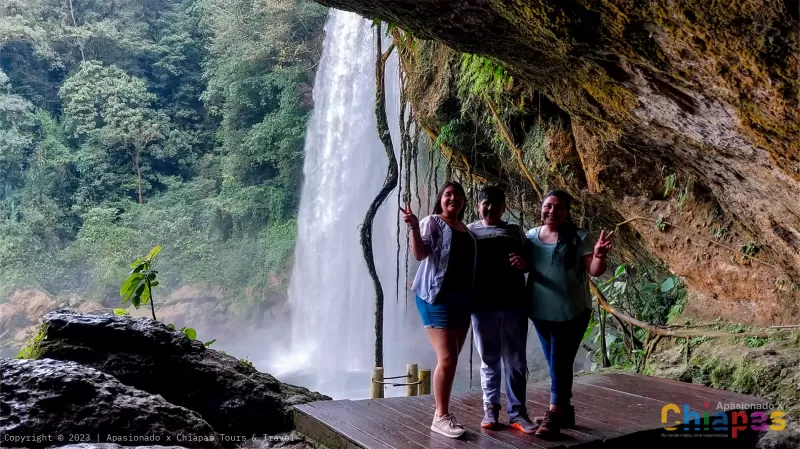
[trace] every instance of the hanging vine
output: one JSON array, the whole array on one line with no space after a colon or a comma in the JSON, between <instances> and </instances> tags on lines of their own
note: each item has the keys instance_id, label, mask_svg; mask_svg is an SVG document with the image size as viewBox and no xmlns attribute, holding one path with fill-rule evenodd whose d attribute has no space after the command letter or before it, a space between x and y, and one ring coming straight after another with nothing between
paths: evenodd
<instances>
[{"instance_id":1,"label":"hanging vine","mask_svg":"<svg viewBox=\"0 0 800 449\"><path fill-rule=\"evenodd\" d=\"M375 321L375 367L383 367L383 311L384 295L375 265L372 244L372 225L377 211L383 202L396 187L398 182L398 166L389 130L386 109L385 82L385 67L386 61L394 48L394 44L390 45L386 52L382 54L381 25L380 22L376 28L376 87L375 110L379 138L383 144L388 160L387 176L384 185L370 205L360 229L360 242L365 260L374 285L376 296Z\"/></svg>"},{"instance_id":2,"label":"hanging vine","mask_svg":"<svg viewBox=\"0 0 800 449\"><path fill-rule=\"evenodd\" d=\"M396 299L399 303L400 291L400 214L397 214L396 241L397 246L396 259ZM402 80L402 70L399 75L400 79L400 102L399 127L402 135L404 131L404 123L403 118L405 111L406 103L404 97L405 97ZM402 136L401 138L400 155L399 178L402 178L403 174L404 165L402 162L405 157L406 148L402 141ZM401 205L402 185L397 190L397 203L399 207ZM408 245L408 230L406 233L406 245Z\"/></svg>"}]
</instances>

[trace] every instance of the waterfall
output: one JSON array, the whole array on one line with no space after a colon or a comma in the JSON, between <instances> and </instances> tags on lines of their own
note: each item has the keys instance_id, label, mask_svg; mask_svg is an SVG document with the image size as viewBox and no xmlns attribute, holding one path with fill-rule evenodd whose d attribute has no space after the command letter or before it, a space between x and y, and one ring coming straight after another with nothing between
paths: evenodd
<instances>
[{"instance_id":1,"label":"waterfall","mask_svg":"<svg viewBox=\"0 0 800 449\"><path fill-rule=\"evenodd\" d=\"M283 381L293 382L337 398L369 397L369 380L374 362L374 328L375 294L359 242L359 227L371 202L383 184L387 169L386 155L377 134L375 112L375 32L371 22L351 13L331 9L324 31L324 46L314 85L314 109L308 125L305 146L304 178L298 220L298 230L293 271L289 289L290 329L289 347L269 363L271 372ZM401 285L401 297L396 299L397 195L396 189L381 207L373 225L373 253L385 296L384 321L384 368L387 376L405 374L405 363L418 363L424 368L435 367L435 357L422 327L410 289ZM386 66L386 107L396 153L399 153L399 82L397 55L393 54ZM401 222L401 257L400 282L405 284L405 224ZM386 391L387 396L404 393L404 389L395 387ZM418 265L411 259L409 283Z\"/></svg>"}]
</instances>

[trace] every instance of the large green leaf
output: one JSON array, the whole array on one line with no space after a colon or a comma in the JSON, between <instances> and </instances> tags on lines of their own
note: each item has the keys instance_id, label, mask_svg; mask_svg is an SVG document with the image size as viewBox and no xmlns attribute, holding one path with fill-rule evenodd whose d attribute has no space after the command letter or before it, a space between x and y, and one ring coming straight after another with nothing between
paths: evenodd
<instances>
[{"instance_id":1,"label":"large green leaf","mask_svg":"<svg viewBox=\"0 0 800 449\"><path fill-rule=\"evenodd\" d=\"M129 313L126 309L118 308L114 308L113 311L114 315L117 316L127 316L130 314Z\"/></svg>"},{"instance_id":2,"label":"large green leaf","mask_svg":"<svg viewBox=\"0 0 800 449\"><path fill-rule=\"evenodd\" d=\"M141 282L134 292L131 297L131 300L134 306L138 309L141 304L141 296L146 286L144 282Z\"/></svg>"},{"instance_id":3,"label":"large green leaf","mask_svg":"<svg viewBox=\"0 0 800 449\"><path fill-rule=\"evenodd\" d=\"M652 292L658 289L659 285L655 283L650 282L646 284L645 284L642 289L645 292Z\"/></svg>"},{"instance_id":4,"label":"large green leaf","mask_svg":"<svg viewBox=\"0 0 800 449\"><path fill-rule=\"evenodd\" d=\"M146 260L151 260L162 250L162 246L156 246L151 249L151 250L147 256L146 255Z\"/></svg>"},{"instance_id":5,"label":"large green leaf","mask_svg":"<svg viewBox=\"0 0 800 449\"><path fill-rule=\"evenodd\" d=\"M662 284L660 290L662 293L666 293L674 289L676 285L675 278L673 277L668 277Z\"/></svg>"},{"instance_id":6,"label":"large green leaf","mask_svg":"<svg viewBox=\"0 0 800 449\"><path fill-rule=\"evenodd\" d=\"M136 290L144 285L143 280L140 276L135 276L135 281L131 283L126 291L123 296L123 305L132 298L130 297L135 294Z\"/></svg>"},{"instance_id":7,"label":"large green leaf","mask_svg":"<svg viewBox=\"0 0 800 449\"><path fill-rule=\"evenodd\" d=\"M615 276L616 277L622 276L621 275L625 274L626 270L626 265L624 264L622 264L616 269L614 277Z\"/></svg>"},{"instance_id":8,"label":"large green leaf","mask_svg":"<svg viewBox=\"0 0 800 449\"><path fill-rule=\"evenodd\" d=\"M142 259L137 259L137 260L132 263L131 262L130 268L133 269L140 265L143 262Z\"/></svg>"},{"instance_id":9,"label":"large green leaf","mask_svg":"<svg viewBox=\"0 0 800 449\"><path fill-rule=\"evenodd\" d=\"M140 298L141 305L142 304L147 304L151 297L151 290L147 286L145 282L145 287Z\"/></svg>"},{"instance_id":10,"label":"large green leaf","mask_svg":"<svg viewBox=\"0 0 800 449\"><path fill-rule=\"evenodd\" d=\"M122 285L120 289L120 296L128 296L130 295L129 291L132 289L132 285L135 285L138 278L138 276L136 275L130 275Z\"/></svg>"},{"instance_id":11,"label":"large green leaf","mask_svg":"<svg viewBox=\"0 0 800 449\"><path fill-rule=\"evenodd\" d=\"M184 331L184 332L191 340L195 340L197 336L195 329L191 328L186 328Z\"/></svg>"}]
</instances>

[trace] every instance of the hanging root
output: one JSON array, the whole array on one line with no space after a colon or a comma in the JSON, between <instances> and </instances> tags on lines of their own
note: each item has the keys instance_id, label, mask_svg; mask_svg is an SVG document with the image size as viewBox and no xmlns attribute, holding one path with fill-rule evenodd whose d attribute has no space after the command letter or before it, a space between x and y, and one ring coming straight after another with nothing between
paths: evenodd
<instances>
[{"instance_id":1,"label":"hanging root","mask_svg":"<svg viewBox=\"0 0 800 449\"><path fill-rule=\"evenodd\" d=\"M398 167L388 126L385 102L385 85L384 81L386 60L395 46L390 46L386 53L381 54L381 26L377 26L376 31L377 54L376 61L376 89L375 110L378 134L383 144L388 160L388 173L384 185L370 205L360 229L360 241L369 272L374 284L376 294L375 327L376 340L375 347L375 367L383 367L383 308L384 298L382 289L375 265L372 247L372 224L377 211L381 205L398 184Z\"/></svg>"}]
</instances>

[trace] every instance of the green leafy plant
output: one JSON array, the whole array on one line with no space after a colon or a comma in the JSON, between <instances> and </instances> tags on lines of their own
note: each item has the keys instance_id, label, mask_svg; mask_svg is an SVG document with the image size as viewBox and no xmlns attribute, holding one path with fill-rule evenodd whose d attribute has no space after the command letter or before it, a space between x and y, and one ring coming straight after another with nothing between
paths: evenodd
<instances>
[{"instance_id":1,"label":"green leafy plant","mask_svg":"<svg viewBox=\"0 0 800 449\"><path fill-rule=\"evenodd\" d=\"M253 367L253 363L246 358L242 358L244 359L240 359L240 362L252 368Z\"/></svg>"},{"instance_id":2,"label":"green leafy plant","mask_svg":"<svg viewBox=\"0 0 800 449\"><path fill-rule=\"evenodd\" d=\"M459 96L472 95L495 95L503 90L513 82L513 77L509 75L501 65L485 57L469 54L463 54L461 61L459 80Z\"/></svg>"},{"instance_id":3,"label":"green leafy plant","mask_svg":"<svg viewBox=\"0 0 800 449\"><path fill-rule=\"evenodd\" d=\"M753 337L749 337L745 339L747 346L751 348L757 348L762 346L770 340L766 338Z\"/></svg>"},{"instance_id":4,"label":"green leafy plant","mask_svg":"<svg viewBox=\"0 0 800 449\"><path fill-rule=\"evenodd\" d=\"M740 251L744 254L749 257L751 257L758 253L760 249L754 241L748 241L748 242L740 247Z\"/></svg>"},{"instance_id":5,"label":"green leafy plant","mask_svg":"<svg viewBox=\"0 0 800 449\"><path fill-rule=\"evenodd\" d=\"M434 146L437 147L443 145L454 147L458 147L463 144L462 139L465 131L461 119L453 119L443 126L441 128L439 133L434 142Z\"/></svg>"},{"instance_id":6,"label":"green leafy plant","mask_svg":"<svg viewBox=\"0 0 800 449\"><path fill-rule=\"evenodd\" d=\"M711 232L717 240L721 239L729 232L729 228L727 226L719 224L715 224L711 226Z\"/></svg>"},{"instance_id":7,"label":"green leafy plant","mask_svg":"<svg viewBox=\"0 0 800 449\"><path fill-rule=\"evenodd\" d=\"M677 278L673 277L668 277L661 285L659 290L663 293L668 293L673 291L678 285L679 281Z\"/></svg>"},{"instance_id":8,"label":"green leafy plant","mask_svg":"<svg viewBox=\"0 0 800 449\"><path fill-rule=\"evenodd\" d=\"M131 270L130 275L123 284L120 290L120 294L123 298L123 305L129 300L138 309L140 305L150 303L153 320L157 320L154 309L152 292L152 288L160 284L156 279L157 271L152 269L153 259L161 250L162 246L154 246L145 258L139 258L130 265Z\"/></svg>"},{"instance_id":9,"label":"green leafy plant","mask_svg":"<svg viewBox=\"0 0 800 449\"><path fill-rule=\"evenodd\" d=\"M191 340L197 340L197 333L195 329L190 327L181 327L178 331L184 334ZM217 339L214 339L207 342L203 342L204 346L208 347L215 343ZM171 323L167 325L171 330L176 330L176 326Z\"/></svg>"},{"instance_id":10,"label":"green leafy plant","mask_svg":"<svg viewBox=\"0 0 800 449\"><path fill-rule=\"evenodd\" d=\"M659 216L658 220L657 220L655 225L656 229L662 232L666 231L667 227L667 223L665 221L663 216Z\"/></svg>"},{"instance_id":11,"label":"green leafy plant","mask_svg":"<svg viewBox=\"0 0 800 449\"><path fill-rule=\"evenodd\" d=\"M157 271L152 269L153 261L155 257L161 250L162 246L154 246L145 258L140 258L133 262L130 267L132 269L129 276L123 284L120 290L120 295L123 296L123 304L129 301L138 309L139 305L150 303L153 319L157 320L154 309L152 288L160 284L156 279ZM181 327L178 331L184 334L191 340L197 339L197 333L195 329L190 327ZM130 316L129 312L125 309L115 308L113 313L117 316ZM216 339L204 343L204 346L208 347L214 343ZM171 323L166 325L172 330L176 330L176 326Z\"/></svg>"},{"instance_id":12,"label":"green leafy plant","mask_svg":"<svg viewBox=\"0 0 800 449\"><path fill-rule=\"evenodd\" d=\"M667 197L675 190L677 181L676 174L672 174L668 175L665 179L665 185L664 196Z\"/></svg>"},{"instance_id":13,"label":"green leafy plant","mask_svg":"<svg viewBox=\"0 0 800 449\"><path fill-rule=\"evenodd\" d=\"M683 187L679 195L678 202L678 207L681 211L686 202L691 196L693 190L694 180L689 180Z\"/></svg>"},{"instance_id":14,"label":"green leafy plant","mask_svg":"<svg viewBox=\"0 0 800 449\"><path fill-rule=\"evenodd\" d=\"M683 311L685 303L685 297L680 297L670 309L667 317L667 321L670 322L677 318Z\"/></svg>"}]
</instances>

